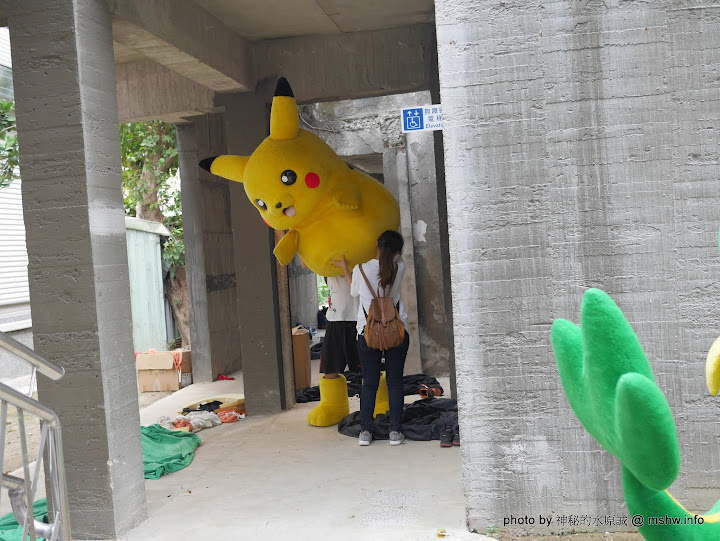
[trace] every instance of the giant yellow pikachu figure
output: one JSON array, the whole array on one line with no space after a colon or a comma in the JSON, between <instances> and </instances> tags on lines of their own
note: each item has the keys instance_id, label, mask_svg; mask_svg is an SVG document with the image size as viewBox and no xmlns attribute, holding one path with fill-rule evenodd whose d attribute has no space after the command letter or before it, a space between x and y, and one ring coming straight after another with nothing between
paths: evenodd
<instances>
[{"instance_id":1,"label":"giant yellow pikachu figure","mask_svg":"<svg viewBox=\"0 0 720 541\"><path fill-rule=\"evenodd\" d=\"M288 231L273 251L281 264L287 265L298 252L309 269L321 276L339 276L343 272L330 261L345 255L349 268L375 257L377 239L384 230L397 230L400 224L399 205L391 194L378 180L348 166L332 149L317 136L300 128L296 101L287 79L279 78L272 105L269 135L249 157L226 155L202 160L200 166L218 176L243 183L247 195L266 223L273 228Z\"/></svg>"}]
</instances>

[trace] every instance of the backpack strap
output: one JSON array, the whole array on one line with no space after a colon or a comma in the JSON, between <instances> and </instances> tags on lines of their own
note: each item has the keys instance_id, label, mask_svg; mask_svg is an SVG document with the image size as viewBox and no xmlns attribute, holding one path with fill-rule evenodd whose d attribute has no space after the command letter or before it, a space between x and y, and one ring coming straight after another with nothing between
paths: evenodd
<instances>
[{"instance_id":1,"label":"backpack strap","mask_svg":"<svg viewBox=\"0 0 720 541\"><path fill-rule=\"evenodd\" d=\"M374 292L370 283L363 269L361 264L359 264L359 268L362 275L367 285L367 286L371 293L374 299L378 299L378 295ZM378 291L379 293L379 288Z\"/></svg>"}]
</instances>

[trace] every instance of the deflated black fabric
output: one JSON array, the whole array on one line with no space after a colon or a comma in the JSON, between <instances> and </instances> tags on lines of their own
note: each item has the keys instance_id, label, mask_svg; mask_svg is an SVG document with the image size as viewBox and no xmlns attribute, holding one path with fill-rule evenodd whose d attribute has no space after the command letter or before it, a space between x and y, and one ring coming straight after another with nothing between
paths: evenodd
<instances>
[{"instance_id":1,"label":"deflated black fabric","mask_svg":"<svg viewBox=\"0 0 720 541\"><path fill-rule=\"evenodd\" d=\"M432 377L419 374L404 376L403 378L404 396L418 394L420 389L421 385L436 386L441 388L438 381ZM360 394L362 383L362 374L358 372L345 372L344 375L347 381L348 396L355 396ZM296 390L296 403L305 403L320 400L319 386L304 389Z\"/></svg>"},{"instance_id":2,"label":"deflated black fabric","mask_svg":"<svg viewBox=\"0 0 720 541\"><path fill-rule=\"evenodd\" d=\"M421 441L440 440L446 426L452 427L454 433L458 432L457 400L451 399L426 398L404 406L402 423L400 430L404 433L407 439ZM357 438L360 432L360 412L354 412L341 420L338 426L338 433ZM373 429L373 438L377 440L384 440L389 439L389 415L380 413L375 419Z\"/></svg>"},{"instance_id":3,"label":"deflated black fabric","mask_svg":"<svg viewBox=\"0 0 720 541\"><path fill-rule=\"evenodd\" d=\"M200 404L196 409L192 410L188 408L183 408L183 414L188 413L194 411L208 411L212 412L218 409L222 406L222 401L214 401Z\"/></svg>"}]
</instances>

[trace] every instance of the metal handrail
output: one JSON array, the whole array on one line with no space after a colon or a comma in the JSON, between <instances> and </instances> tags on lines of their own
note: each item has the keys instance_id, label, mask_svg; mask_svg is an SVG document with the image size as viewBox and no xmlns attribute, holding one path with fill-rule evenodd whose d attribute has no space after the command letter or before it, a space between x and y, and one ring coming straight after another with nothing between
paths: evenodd
<instances>
[{"instance_id":1,"label":"metal handrail","mask_svg":"<svg viewBox=\"0 0 720 541\"><path fill-rule=\"evenodd\" d=\"M0 382L0 401L5 401L9 404L22 409L29 413L38 417L41 419L50 423L51 427L59 427L59 418L55 412L33 399Z\"/></svg>"},{"instance_id":2,"label":"metal handrail","mask_svg":"<svg viewBox=\"0 0 720 541\"><path fill-rule=\"evenodd\" d=\"M56 413L36 400L32 398L32 379L29 397L6 385L0 383L0 472L3 466L8 406L14 406L17 410L23 465L23 478L4 474L1 478L0 487L8 490L12 509L16 519L23 528L22 539L42 537L50 541L70 541L70 522L60 422ZM33 377L36 370L55 380L60 379L64 374L64 370L47 361L22 344L0 332L0 347L14 353L33 367ZM48 466L50 493L47 501L52 502L51 521L48 525L34 519L33 504L46 449ZM35 469L31 479L30 467L24 417L25 412L38 417L41 422L41 438L35 464Z\"/></svg>"},{"instance_id":3,"label":"metal handrail","mask_svg":"<svg viewBox=\"0 0 720 541\"><path fill-rule=\"evenodd\" d=\"M16 355L33 366L42 374L54 380L58 380L64 376L64 369L55 365L36 354L33 350L21 343L0 332L0 347Z\"/></svg>"},{"instance_id":4,"label":"metal handrail","mask_svg":"<svg viewBox=\"0 0 720 541\"><path fill-rule=\"evenodd\" d=\"M2 474L2 486L8 489L11 505L13 512L16 517L27 517L27 506L25 502L25 480L8 474ZM54 524L49 524L41 522L35 519L34 524L35 531L37 535L46 539L52 538Z\"/></svg>"}]
</instances>

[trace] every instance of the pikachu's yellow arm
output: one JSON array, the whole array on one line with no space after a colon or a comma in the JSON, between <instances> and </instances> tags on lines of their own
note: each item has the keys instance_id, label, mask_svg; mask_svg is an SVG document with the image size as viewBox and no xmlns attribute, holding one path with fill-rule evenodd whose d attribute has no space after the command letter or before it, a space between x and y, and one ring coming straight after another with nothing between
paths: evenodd
<instances>
[{"instance_id":1,"label":"pikachu's yellow arm","mask_svg":"<svg viewBox=\"0 0 720 541\"><path fill-rule=\"evenodd\" d=\"M337 187L332 193L332 197L333 201L338 208L349 210L355 210L360 208L361 200L361 195L357 186L346 184Z\"/></svg>"},{"instance_id":2,"label":"pikachu's yellow arm","mask_svg":"<svg viewBox=\"0 0 720 541\"><path fill-rule=\"evenodd\" d=\"M298 246L299 234L296 230L291 229L277 244L274 250L274 254L279 262L283 265L288 265L297 251Z\"/></svg>"},{"instance_id":3,"label":"pikachu's yellow arm","mask_svg":"<svg viewBox=\"0 0 720 541\"><path fill-rule=\"evenodd\" d=\"M708 353L706 363L706 381L709 392L713 395L717 396L720 389L720 339L718 337L712 345Z\"/></svg>"}]
</instances>

